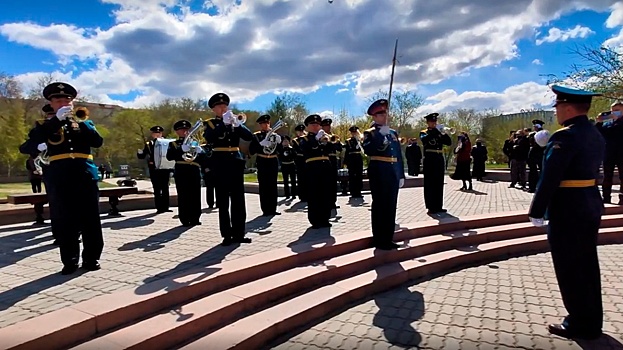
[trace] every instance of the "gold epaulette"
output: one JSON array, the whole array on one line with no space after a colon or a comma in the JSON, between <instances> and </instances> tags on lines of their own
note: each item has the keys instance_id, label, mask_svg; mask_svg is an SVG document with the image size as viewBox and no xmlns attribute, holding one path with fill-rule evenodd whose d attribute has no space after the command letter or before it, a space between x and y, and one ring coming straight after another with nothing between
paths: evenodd
<instances>
[{"instance_id":1,"label":"gold epaulette","mask_svg":"<svg viewBox=\"0 0 623 350\"><path fill-rule=\"evenodd\" d=\"M562 131L564 131L570 129L571 125L570 126L564 127L563 127L559 129L554 132L555 133Z\"/></svg>"},{"instance_id":2,"label":"gold epaulette","mask_svg":"<svg viewBox=\"0 0 623 350\"><path fill-rule=\"evenodd\" d=\"M425 129L421 130L420 134L421 133L427 133L428 129Z\"/></svg>"},{"instance_id":3,"label":"gold epaulette","mask_svg":"<svg viewBox=\"0 0 623 350\"><path fill-rule=\"evenodd\" d=\"M370 128L364 131L365 132L371 132L375 130L375 128L373 127L371 128Z\"/></svg>"},{"instance_id":4,"label":"gold epaulette","mask_svg":"<svg viewBox=\"0 0 623 350\"><path fill-rule=\"evenodd\" d=\"M35 122L39 125L43 125L45 123L46 119L39 119Z\"/></svg>"},{"instance_id":5,"label":"gold epaulette","mask_svg":"<svg viewBox=\"0 0 623 350\"><path fill-rule=\"evenodd\" d=\"M262 131L258 131L254 132L254 134L260 134L261 132Z\"/></svg>"},{"instance_id":6,"label":"gold epaulette","mask_svg":"<svg viewBox=\"0 0 623 350\"><path fill-rule=\"evenodd\" d=\"M210 128L213 129L215 128L213 121L216 118L211 118L205 121L205 123L207 123Z\"/></svg>"}]
</instances>

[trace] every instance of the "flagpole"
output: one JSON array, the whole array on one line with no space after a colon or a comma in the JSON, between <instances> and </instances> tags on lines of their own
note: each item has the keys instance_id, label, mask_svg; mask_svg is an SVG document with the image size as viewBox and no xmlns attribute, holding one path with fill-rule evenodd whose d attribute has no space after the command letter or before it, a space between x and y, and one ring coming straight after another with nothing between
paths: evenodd
<instances>
[{"instance_id":1,"label":"flagpole","mask_svg":"<svg viewBox=\"0 0 623 350\"><path fill-rule=\"evenodd\" d=\"M395 42L395 44L392 62L392 68L390 82L388 98L388 116L389 118L390 107L393 85L394 77L396 62L398 39L398 37ZM389 119L388 121L388 126L389 124Z\"/></svg>"}]
</instances>

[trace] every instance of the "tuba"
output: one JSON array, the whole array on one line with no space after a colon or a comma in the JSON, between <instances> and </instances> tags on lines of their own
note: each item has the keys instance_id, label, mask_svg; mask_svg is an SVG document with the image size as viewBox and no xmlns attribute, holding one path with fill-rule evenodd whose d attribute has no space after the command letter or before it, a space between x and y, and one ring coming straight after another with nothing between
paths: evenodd
<instances>
[{"instance_id":1,"label":"tuba","mask_svg":"<svg viewBox=\"0 0 623 350\"><path fill-rule=\"evenodd\" d=\"M266 154L272 154L275 150L278 144L276 141L275 132L279 129L288 125L281 119L279 119L272 127L270 131L267 134L265 139L270 140L271 144L267 146L264 146L263 151Z\"/></svg>"},{"instance_id":2,"label":"tuba","mask_svg":"<svg viewBox=\"0 0 623 350\"><path fill-rule=\"evenodd\" d=\"M200 118L189 131L183 141L182 145L186 145L190 147L190 150L185 152L182 156L184 161L191 162L195 160L199 153L202 153L202 147L201 149L202 139L202 135L201 131L203 130L203 122Z\"/></svg>"}]
</instances>

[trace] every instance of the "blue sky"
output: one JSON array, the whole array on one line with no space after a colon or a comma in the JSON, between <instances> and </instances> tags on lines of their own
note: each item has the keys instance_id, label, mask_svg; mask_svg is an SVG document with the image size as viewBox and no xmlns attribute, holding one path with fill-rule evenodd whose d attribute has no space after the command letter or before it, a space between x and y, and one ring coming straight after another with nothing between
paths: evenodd
<instances>
[{"instance_id":1,"label":"blue sky","mask_svg":"<svg viewBox=\"0 0 623 350\"><path fill-rule=\"evenodd\" d=\"M440 94L441 100L427 100L421 112L446 111L461 107L492 108L508 111L547 105L543 74L561 74L580 58L570 53L574 45L600 45L608 40L615 48L622 44L623 6L613 1L585 2L590 10L577 10L572 8L535 10L538 15L514 8L483 8L490 12L491 37L483 29L469 3L452 2L465 18L466 26L420 32L412 31L414 22L431 29L427 16L403 18L406 9L397 8L386 29L378 24L386 20L361 22L362 16L378 16L374 6L387 6L387 1L354 0L350 8L337 0L331 6L321 1L308 7L285 0L262 6L225 0L178 2L174 0L82 0L67 6L40 0L12 3L0 13L0 70L15 76L28 88L41 74L50 73L76 84L78 89L101 102L137 106L156 102L166 97L189 96L197 99L221 91L228 92L238 107L265 111L277 95L272 91L298 91L312 112L335 111L345 108L353 114L361 114L371 93L388 87L393 41L388 38L400 38L396 89L414 89L425 99ZM539 18L522 26L504 18ZM233 26L229 33L218 26L223 23ZM300 19L291 20L293 13L303 14ZM160 3L177 4L182 6L162 7ZM468 43L479 39L490 43ZM327 23L319 27L318 17ZM256 35L254 40L247 41L249 35ZM419 71L412 68L418 64L422 65ZM432 69L438 63L442 68Z\"/></svg>"}]
</instances>

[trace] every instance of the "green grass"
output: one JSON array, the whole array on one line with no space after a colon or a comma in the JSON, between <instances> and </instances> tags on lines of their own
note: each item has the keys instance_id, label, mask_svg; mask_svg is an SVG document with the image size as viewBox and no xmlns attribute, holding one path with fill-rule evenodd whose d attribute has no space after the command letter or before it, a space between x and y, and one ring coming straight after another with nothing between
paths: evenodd
<instances>
[{"instance_id":1,"label":"green grass","mask_svg":"<svg viewBox=\"0 0 623 350\"><path fill-rule=\"evenodd\" d=\"M0 183L0 199L5 199L8 195L19 194L26 194L32 192L30 182L25 183ZM98 184L100 188L117 187L115 185L103 182L99 182ZM45 188L42 183L42 188L45 193Z\"/></svg>"},{"instance_id":2,"label":"green grass","mask_svg":"<svg viewBox=\"0 0 623 350\"><path fill-rule=\"evenodd\" d=\"M256 173L250 173L248 174L244 174L244 182L258 182ZM283 177L281 172L279 172L278 175L278 181L283 181Z\"/></svg>"}]
</instances>

